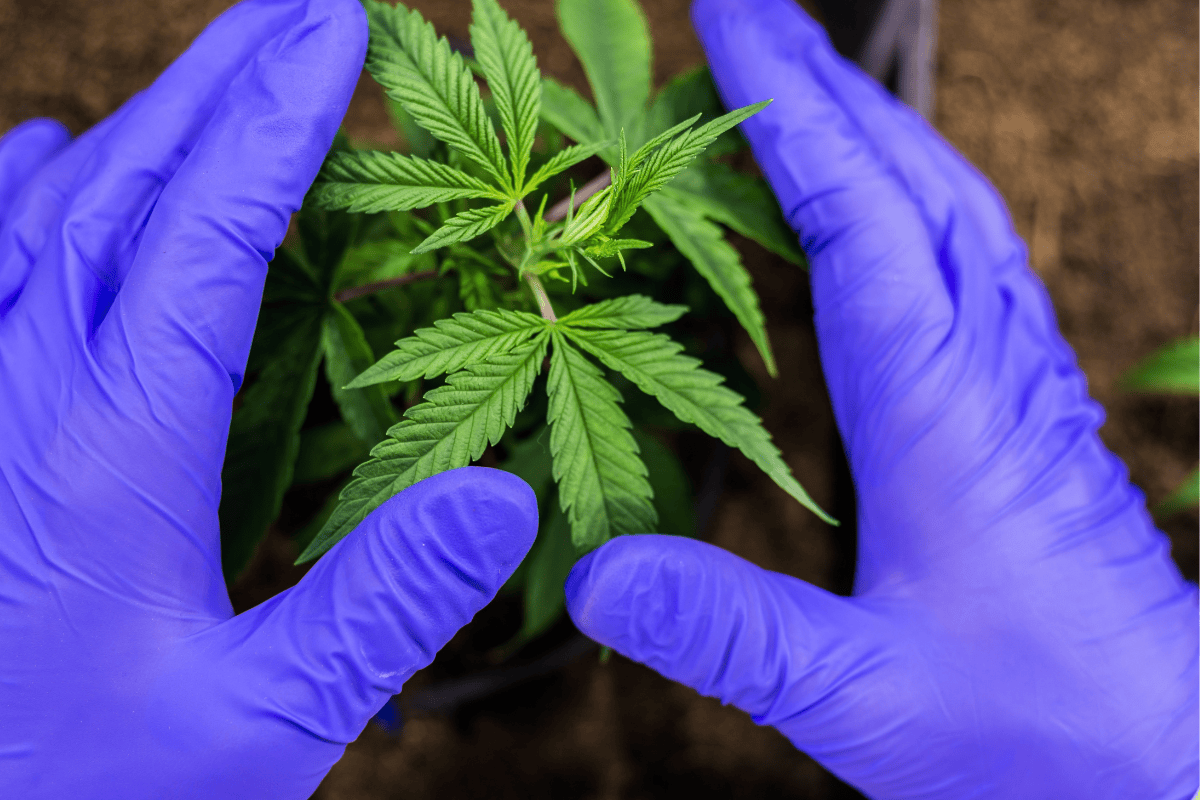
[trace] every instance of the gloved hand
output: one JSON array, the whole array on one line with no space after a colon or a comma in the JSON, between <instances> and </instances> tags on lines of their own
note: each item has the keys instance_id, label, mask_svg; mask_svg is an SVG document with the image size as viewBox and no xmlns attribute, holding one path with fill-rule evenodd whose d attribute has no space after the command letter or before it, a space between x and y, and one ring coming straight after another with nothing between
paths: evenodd
<instances>
[{"instance_id":1,"label":"gloved hand","mask_svg":"<svg viewBox=\"0 0 1200 800\"><path fill-rule=\"evenodd\" d=\"M773 726L830 770L874 798L976 798L1191 798L1198 785L1197 590L1181 578L1126 471L1095 434L1103 416L1057 327L1046 292L1027 266L1027 255L994 188L915 113L834 52L824 32L790 0L697 0L691 13L720 90L729 108L774 97L774 103L742 125L755 155L808 254L821 358L858 495L859 557L854 598L839 598L794 578L765 571L703 542L639 535L616 539L581 561L568 578L568 610L580 629L605 645Z\"/></svg>"},{"instance_id":2,"label":"gloved hand","mask_svg":"<svg viewBox=\"0 0 1200 800\"><path fill-rule=\"evenodd\" d=\"M44 121L26 123L0 140L0 792L4 798L255 798L305 798L384 702L490 599L533 543L537 508L529 486L507 473L470 467L429 479L386 503L320 561L296 587L234 618L222 578L217 520L220 472L234 395L242 380L269 259L330 145L362 68L367 36L364 14L356 0L247 0L220 17L155 84L73 143L60 126Z\"/></svg>"}]
</instances>

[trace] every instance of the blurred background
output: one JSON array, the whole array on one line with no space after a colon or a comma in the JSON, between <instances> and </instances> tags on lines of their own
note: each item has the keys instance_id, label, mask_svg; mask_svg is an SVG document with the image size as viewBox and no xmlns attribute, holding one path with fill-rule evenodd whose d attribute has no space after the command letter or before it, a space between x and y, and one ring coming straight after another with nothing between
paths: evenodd
<instances>
[{"instance_id":1,"label":"blurred background","mask_svg":"<svg viewBox=\"0 0 1200 800\"><path fill-rule=\"evenodd\" d=\"M923 74L931 123L997 186L1054 302L1062 331L1077 353L1092 395L1109 411L1101 436L1125 463L1152 505L1168 496L1196 464L1200 431L1196 398L1129 394L1117 384L1122 373L1159 347L1198 330L1198 145L1197 4L1191 0L942 0L923 28L930 56L908 72L909 92ZM396 736L370 725L314 795L327 800L498 798L793 798L809 800L858 797L769 728L617 656L601 666L592 651L549 674L443 713L413 713ZM155 78L217 14L232 4L224 0L0 0L0 133L33 116L57 117L78 135ZM847 503L837 466L842 456L819 369L806 274L746 243L742 251L764 304L782 373L778 381L767 378L747 338L735 346L765 394L764 419L800 479L826 508ZM853 531L820 524L753 469L735 458L704 537L766 568L787 572L839 593L849 593L853 576ZM529 32L542 70L586 93L583 71L557 30L552 0L500 0ZM682 0L645 2L655 46L656 83L704 60ZM231 593L239 611L299 580L292 541L273 533ZM879 0L804 2L848 59L862 56L879 19ZM384 147L396 144L376 85L364 78L345 122L352 139ZM1189 509L1158 520L1186 577L1197 578L1197 513ZM423 0L413 3L444 33L466 41L471 0ZM874 64L882 81L902 93L906 70ZM476 619L446 649L465 648L486 619ZM437 662L411 681L418 687L437 671ZM915 37L920 25L900 26Z\"/></svg>"}]
</instances>

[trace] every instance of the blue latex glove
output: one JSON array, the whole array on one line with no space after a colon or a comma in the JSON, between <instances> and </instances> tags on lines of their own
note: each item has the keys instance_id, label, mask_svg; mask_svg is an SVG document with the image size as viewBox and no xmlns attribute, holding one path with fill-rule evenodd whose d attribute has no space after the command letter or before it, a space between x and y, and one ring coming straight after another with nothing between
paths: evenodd
<instances>
[{"instance_id":1,"label":"blue latex glove","mask_svg":"<svg viewBox=\"0 0 1200 800\"><path fill-rule=\"evenodd\" d=\"M1057 327L1046 292L1027 266L1027 255L995 190L922 119L834 51L822 29L789 0L699 0L691 13L720 90L729 108L774 97L774 104L742 125L755 155L809 256L820 354L858 495L859 559L854 598L840 598L789 576L768 572L703 542L657 536L621 537L582 560L568 578L568 609L580 629L615 650L775 727L827 768L874 798L974 798L1190 798L1198 787L1197 590L1181 578L1125 469L1096 436L1103 416Z\"/></svg>"},{"instance_id":2,"label":"blue latex glove","mask_svg":"<svg viewBox=\"0 0 1200 800\"><path fill-rule=\"evenodd\" d=\"M423 482L385 504L319 562L294 589L234 618L222 577L217 519L221 466L234 395L241 383L269 259L333 139L361 70L368 35L363 12L355 0L248 0L219 18L155 84L73 143L60 125L29 122L0 139L0 795L6 798L306 798L382 704L491 598L526 552L536 532L536 505L529 486L507 473L468 467Z\"/></svg>"}]
</instances>

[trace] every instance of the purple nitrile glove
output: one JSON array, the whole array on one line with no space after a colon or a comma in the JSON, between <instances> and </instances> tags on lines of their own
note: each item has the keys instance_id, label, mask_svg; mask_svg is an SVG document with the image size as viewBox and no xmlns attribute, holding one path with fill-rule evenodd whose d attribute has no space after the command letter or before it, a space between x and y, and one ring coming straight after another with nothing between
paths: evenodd
<instances>
[{"instance_id":1,"label":"purple nitrile glove","mask_svg":"<svg viewBox=\"0 0 1200 800\"><path fill-rule=\"evenodd\" d=\"M53 122L27 122L0 140L0 796L7 798L255 798L306 798L383 703L494 595L533 542L537 507L530 487L507 473L470 467L431 478L387 502L325 556L296 587L234 618L222 576L217 522L221 467L234 395L241 384L269 259L330 145L361 70L368 33L363 12L355 0L247 0L220 17L156 83L75 142Z\"/></svg>"},{"instance_id":2,"label":"purple nitrile glove","mask_svg":"<svg viewBox=\"0 0 1200 800\"><path fill-rule=\"evenodd\" d=\"M577 564L567 583L569 611L579 627L601 643L774 726L828 769L873 797L893 799L1191 798L1199 783L1197 589L1182 579L1122 464L1102 444L1096 433L1103 416L1057 327L1046 292L1027 266L1027 255L995 190L921 118L835 52L823 30L790 0L698 0L692 17L728 107L774 98L774 103L742 125L755 155L809 256L822 362L858 494L859 559L854 598L840 598L786 575L768 572L706 543L671 537L633 536L612 541Z\"/></svg>"}]
</instances>

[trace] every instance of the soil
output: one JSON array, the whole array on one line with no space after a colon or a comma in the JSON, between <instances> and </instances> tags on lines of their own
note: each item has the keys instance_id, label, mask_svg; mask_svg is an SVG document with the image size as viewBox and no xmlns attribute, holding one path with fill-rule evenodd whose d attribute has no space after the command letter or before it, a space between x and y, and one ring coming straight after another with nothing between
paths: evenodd
<instances>
[{"instance_id":1,"label":"soil","mask_svg":"<svg viewBox=\"0 0 1200 800\"><path fill-rule=\"evenodd\" d=\"M1056 306L1063 334L1075 349L1093 395L1109 412L1101 435L1153 503L1169 494L1196 462L1200 426L1195 398L1135 397L1119 391L1117 377L1143 355L1198 328L1197 6L1189 0L941 0L935 126L998 187ZM856 796L772 730L616 655L602 666L591 652L556 672L447 715L416 713L395 738L372 724L350 747L315 795L324 800L495 798L835 798ZM77 133L96 123L155 77L228 2L224 0L0 0L0 132L33 115L57 117ZM819 369L805 275L746 243L743 249L765 307L783 378L775 382L756 372L767 392L766 421L804 485L825 505L844 506L838 442ZM739 458L732 459L725 492L704 537L760 565L846 594L852 579L853 541L807 514ZM648 0L658 83L703 59L682 0ZM583 72L557 31L551 0L505 0L504 4L529 31L544 70L583 90ZM291 543L276 530L232 593L239 610L251 606L299 579ZM420 686L464 663L506 612L500 607L478 617L412 685ZM346 121L353 138L388 145L391 135L375 85L364 80ZM1197 578L1197 514L1191 511L1161 521L1185 576ZM470 0L427 0L415 3L442 31L466 39ZM749 341L738 341L747 369L760 369Z\"/></svg>"}]
</instances>

